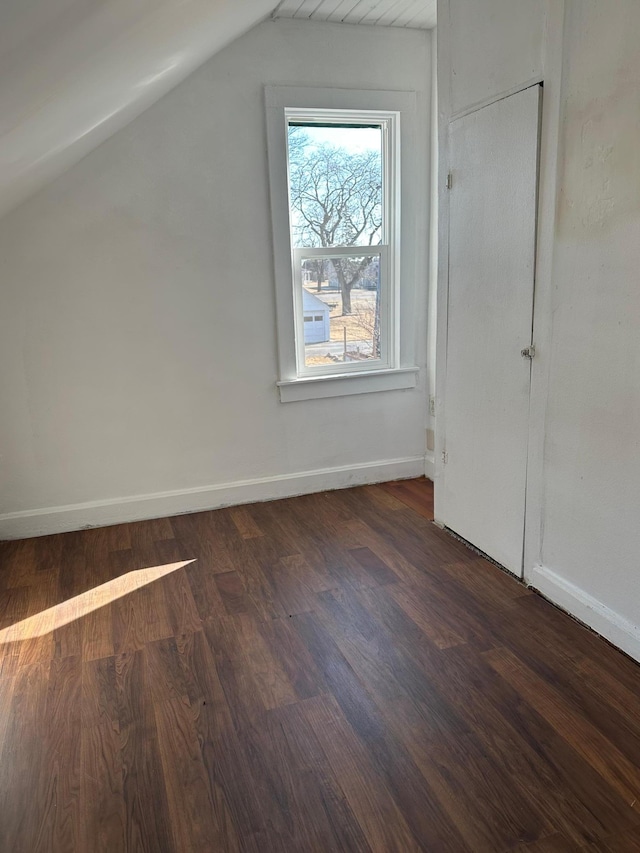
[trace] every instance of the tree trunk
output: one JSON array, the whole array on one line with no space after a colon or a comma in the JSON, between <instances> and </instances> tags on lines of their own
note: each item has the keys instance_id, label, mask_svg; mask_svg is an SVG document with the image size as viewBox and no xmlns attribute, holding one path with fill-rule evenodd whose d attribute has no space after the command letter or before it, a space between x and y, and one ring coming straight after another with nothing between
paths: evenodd
<instances>
[{"instance_id":1,"label":"tree trunk","mask_svg":"<svg viewBox=\"0 0 640 853\"><path fill-rule=\"evenodd\" d=\"M351 290L352 284L348 282L341 262L334 259L333 263L337 278L340 286L342 298L342 316L347 316L352 314L351 301Z\"/></svg>"},{"instance_id":2,"label":"tree trunk","mask_svg":"<svg viewBox=\"0 0 640 853\"><path fill-rule=\"evenodd\" d=\"M342 316L348 316L352 314L351 301L351 289L345 281L341 286L342 300Z\"/></svg>"},{"instance_id":3,"label":"tree trunk","mask_svg":"<svg viewBox=\"0 0 640 853\"><path fill-rule=\"evenodd\" d=\"M317 261L316 264L317 286L317 292L321 292L322 283L324 274L324 261Z\"/></svg>"}]
</instances>

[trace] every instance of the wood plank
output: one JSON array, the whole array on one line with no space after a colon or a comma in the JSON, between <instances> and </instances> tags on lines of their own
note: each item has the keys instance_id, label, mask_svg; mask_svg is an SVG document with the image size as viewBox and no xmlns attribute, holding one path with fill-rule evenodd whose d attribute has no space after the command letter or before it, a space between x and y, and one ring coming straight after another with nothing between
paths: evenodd
<instances>
[{"instance_id":1,"label":"wood plank","mask_svg":"<svg viewBox=\"0 0 640 853\"><path fill-rule=\"evenodd\" d=\"M143 648L145 644L174 635L167 604L165 587L161 582L150 577L146 582L134 591L115 599L112 604L114 652L118 654ZM147 562L151 568L156 564L157 556L154 542L146 545L147 560L138 560L135 551L114 552L111 556L119 574L122 567L126 567L126 575L142 568L141 563Z\"/></svg>"},{"instance_id":2,"label":"wood plank","mask_svg":"<svg viewBox=\"0 0 640 853\"><path fill-rule=\"evenodd\" d=\"M280 664L276 656L264 640L257 621L251 614L241 614L235 621L235 630L242 652L243 660L251 676L262 706L266 710L279 707L296 701L297 697L294 689L288 678L285 670Z\"/></svg>"},{"instance_id":3,"label":"wood plank","mask_svg":"<svg viewBox=\"0 0 640 853\"><path fill-rule=\"evenodd\" d=\"M290 617L296 614L313 610L316 605L315 592L319 585L322 589L323 585L314 583L315 573L301 554L282 558L272 565L268 574L268 579L275 592L275 596L285 614Z\"/></svg>"},{"instance_id":4,"label":"wood plank","mask_svg":"<svg viewBox=\"0 0 640 853\"><path fill-rule=\"evenodd\" d=\"M50 770L43 762L44 751L41 735L45 725L46 696L49 664L38 663L20 668L14 682L8 720L5 724L4 744L0 759L0 849L9 851L20 850L31 851L35 849L38 829L42 819L43 805L39 798L34 797L34 793L38 788L40 776Z\"/></svg>"},{"instance_id":5,"label":"wood plank","mask_svg":"<svg viewBox=\"0 0 640 853\"><path fill-rule=\"evenodd\" d=\"M114 850L125 849L126 829L126 808L124 798L124 767L121 744L115 657L84 661L82 672L81 732L82 746L82 778L80 798L82 821L82 835L84 848L107 852Z\"/></svg>"},{"instance_id":6,"label":"wood plank","mask_svg":"<svg viewBox=\"0 0 640 853\"><path fill-rule=\"evenodd\" d=\"M423 478L416 480L408 480L382 484L381 487L398 502L407 506L428 520L433 520L434 496L432 481Z\"/></svg>"},{"instance_id":7,"label":"wood plank","mask_svg":"<svg viewBox=\"0 0 640 853\"><path fill-rule=\"evenodd\" d=\"M349 552L357 562L372 578L379 585L393 584L398 582L398 577L389 566L372 551L368 547L352 548Z\"/></svg>"},{"instance_id":8,"label":"wood plank","mask_svg":"<svg viewBox=\"0 0 640 853\"><path fill-rule=\"evenodd\" d=\"M192 595L198 616L202 623L211 619L223 619L227 614L223 601L215 581L215 573L211 571L209 566L198 561L185 567L185 573Z\"/></svg>"},{"instance_id":9,"label":"wood plank","mask_svg":"<svg viewBox=\"0 0 640 853\"><path fill-rule=\"evenodd\" d=\"M455 620L444 618L442 609L430 602L428 596L416 596L413 589L404 585L398 585L387 592L433 643L438 648L443 649L466 643L466 638L454 628Z\"/></svg>"},{"instance_id":10,"label":"wood plank","mask_svg":"<svg viewBox=\"0 0 640 853\"><path fill-rule=\"evenodd\" d=\"M618 834L596 844L590 845L584 848L585 851L592 851L592 853L640 853L640 829L635 829L622 834Z\"/></svg>"},{"instance_id":11,"label":"wood plank","mask_svg":"<svg viewBox=\"0 0 640 853\"><path fill-rule=\"evenodd\" d=\"M231 823L224 797L215 797L210 787L200 751L190 705L175 698L168 698L154 704L157 732L175 847L177 851L220 849L234 853L240 849Z\"/></svg>"},{"instance_id":12,"label":"wood plank","mask_svg":"<svg viewBox=\"0 0 640 853\"><path fill-rule=\"evenodd\" d=\"M268 620L285 616L284 606L278 597L271 580L273 566L277 563L281 556L280 549L271 537L262 537L244 541L234 555L253 607L262 620Z\"/></svg>"},{"instance_id":13,"label":"wood plank","mask_svg":"<svg viewBox=\"0 0 640 853\"><path fill-rule=\"evenodd\" d=\"M405 698L386 704L385 718L400 741L406 746L452 821L474 853L492 853L497 850L507 850L518 844L537 840L554 831L553 825L521 782L504 763L495 760L491 750L473 734L442 737L435 741L425 735L425 713ZM500 801L500 821L493 820L490 804L495 802L497 797Z\"/></svg>"},{"instance_id":14,"label":"wood plank","mask_svg":"<svg viewBox=\"0 0 640 853\"><path fill-rule=\"evenodd\" d=\"M585 720L564 701L558 691L529 670L510 652L504 649L496 649L486 653L485 657L493 668L515 688L556 730L577 752L581 754L614 789L635 809L640 813L640 768L634 764L624 755L600 732L590 723Z\"/></svg>"},{"instance_id":15,"label":"wood plank","mask_svg":"<svg viewBox=\"0 0 640 853\"><path fill-rule=\"evenodd\" d=\"M234 730L224 690L216 672L215 659L203 632L184 639L185 643L178 645L179 661L184 673L196 731L206 773L216 803L224 796L230 818L227 830L235 837L237 831L245 849L258 852L260 839L266 823L263 806L263 799L258 790L243 747ZM218 824L219 830L225 829L219 819ZM219 807L216 812L221 815L222 811Z\"/></svg>"},{"instance_id":16,"label":"wood plank","mask_svg":"<svg viewBox=\"0 0 640 853\"><path fill-rule=\"evenodd\" d=\"M243 644L235 629L235 623L228 617L223 620L212 620L205 623L204 633L215 662L215 667L235 730L239 734L252 725L255 720L265 709L252 673L245 658Z\"/></svg>"},{"instance_id":17,"label":"wood plank","mask_svg":"<svg viewBox=\"0 0 640 853\"><path fill-rule=\"evenodd\" d=\"M484 661L481 652L469 646L452 647L444 652L435 651L429 644L421 643L419 633L406 624L406 616L378 594L372 602L386 629L403 651L412 656L430 678L433 690L437 690L466 721L467 731L474 731L486 741L486 749L497 756L535 797L563 833L580 844L608 835L617 828L632 826L637 820L636 813L598 775L547 723L523 702L521 696L501 679Z\"/></svg>"},{"instance_id":18,"label":"wood plank","mask_svg":"<svg viewBox=\"0 0 640 853\"><path fill-rule=\"evenodd\" d=\"M167 792L165 787L155 718L144 651L140 650L133 653L120 655L116 659L116 684L119 709L119 729L123 768L123 795L126 811L125 825L126 839L125 849L138 849L151 852L156 850L179 851L173 841L173 833L168 810Z\"/></svg>"},{"instance_id":19,"label":"wood plank","mask_svg":"<svg viewBox=\"0 0 640 853\"><path fill-rule=\"evenodd\" d=\"M311 614L303 614L294 618L297 629L305 641L316 663L322 670L329 687L349 723L367 748L375 766L381 774L406 822L417 840L429 848L445 851L464 851L469 849L456 828L447 818L426 781L403 746L389 734L375 705L353 676L353 672L328 633Z\"/></svg>"},{"instance_id":20,"label":"wood plank","mask_svg":"<svg viewBox=\"0 0 640 853\"><path fill-rule=\"evenodd\" d=\"M43 747L43 766L47 770L38 774L38 785L33 793L38 803L38 815L35 851L68 850L78 849L80 842L81 740L79 736L81 707L81 661L78 656L51 660L45 714L46 724L42 733Z\"/></svg>"},{"instance_id":21,"label":"wood plank","mask_svg":"<svg viewBox=\"0 0 640 853\"><path fill-rule=\"evenodd\" d=\"M230 514L234 524L243 539L249 539L263 536L263 532L258 525L247 508L243 507L238 507L230 510Z\"/></svg>"},{"instance_id":22,"label":"wood plank","mask_svg":"<svg viewBox=\"0 0 640 853\"><path fill-rule=\"evenodd\" d=\"M631 706L615 699L615 691L606 692L591 684L589 679L583 676L584 670L590 671L587 659L577 661L574 650L567 651L563 644L554 644L547 631L524 618L517 630L514 624L501 626L505 646L516 655L518 659L546 682L554 685L556 690L561 689L563 700L567 707L587 722L594 726L634 763L640 766L640 719L629 715L627 711L637 701L625 687L622 691L622 696L631 701ZM521 609L517 608L516 615L521 616Z\"/></svg>"},{"instance_id":23,"label":"wood plank","mask_svg":"<svg viewBox=\"0 0 640 853\"><path fill-rule=\"evenodd\" d=\"M309 720L333 771L373 851L382 850L392 853L414 853L421 849L402 816L382 777L374 767L364 745L357 739L339 707L329 696L322 696L300 704L301 711Z\"/></svg>"},{"instance_id":24,"label":"wood plank","mask_svg":"<svg viewBox=\"0 0 640 853\"><path fill-rule=\"evenodd\" d=\"M268 850L536 851L543 853L637 851L640 828L640 723L637 715L640 667L434 525L427 517L431 485L422 478L247 506L0 545L0 850L234 850L258 853Z\"/></svg>"},{"instance_id":25,"label":"wood plank","mask_svg":"<svg viewBox=\"0 0 640 853\"><path fill-rule=\"evenodd\" d=\"M109 721L83 727L81 731L82 747L82 767L80 801L82 849L105 853L126 849L126 813L123 784L123 760L118 732Z\"/></svg>"},{"instance_id":26,"label":"wood plank","mask_svg":"<svg viewBox=\"0 0 640 853\"><path fill-rule=\"evenodd\" d=\"M303 699L315 696L327 689L324 681L305 645L301 641L291 622L285 619L279 619L266 622L260 622L257 627L270 652L278 662L298 699Z\"/></svg>"},{"instance_id":27,"label":"wood plank","mask_svg":"<svg viewBox=\"0 0 640 853\"><path fill-rule=\"evenodd\" d=\"M5 552L0 577L3 589L32 586L36 579L37 567L36 557L37 553L36 546L36 540L30 539L16 541L4 547Z\"/></svg>"},{"instance_id":28,"label":"wood plank","mask_svg":"<svg viewBox=\"0 0 640 853\"><path fill-rule=\"evenodd\" d=\"M218 543L212 541L190 530L188 535L177 537L173 540L181 555L181 559L190 560L196 560L199 567L211 574L222 573L235 570L235 566L227 550Z\"/></svg>"},{"instance_id":29,"label":"wood plank","mask_svg":"<svg viewBox=\"0 0 640 853\"><path fill-rule=\"evenodd\" d=\"M201 630L202 623L187 576L185 567L169 573L163 578L164 596L172 632L174 636ZM184 549L174 540L166 540L156 544L159 564L170 564L184 561Z\"/></svg>"},{"instance_id":30,"label":"wood plank","mask_svg":"<svg viewBox=\"0 0 640 853\"><path fill-rule=\"evenodd\" d=\"M13 695L14 689L15 675L0 677L0 761L2 757L5 737L11 718L11 712Z\"/></svg>"},{"instance_id":31,"label":"wood plank","mask_svg":"<svg viewBox=\"0 0 640 853\"><path fill-rule=\"evenodd\" d=\"M288 804L288 810L292 818L291 833L294 849L315 850L368 851L369 846L342 790L337 782L312 726L296 704L265 714L266 732L270 745L274 745L272 766L274 771L273 782L278 791L278 800Z\"/></svg>"},{"instance_id":32,"label":"wood plank","mask_svg":"<svg viewBox=\"0 0 640 853\"><path fill-rule=\"evenodd\" d=\"M533 840L552 830L525 790L501 770L501 761L492 766L490 749L479 749L471 726L465 726L460 719L461 709L444 701L434 682L424 684L425 677L409 659L402 657L392 636L386 637L370 618L368 622L352 608L342 613L334 606L329 608L334 616L331 633L335 637L338 633L337 644L357 674L372 689L389 727L401 742L405 742L413 758L419 761L420 769L457 826L461 828L471 849L491 851L504 848L522 839ZM503 818L498 829L490 820L485 827L486 804L482 805L487 794L489 781L503 774L500 788L505 790L502 801ZM361 640L353 636L355 630L361 633ZM414 737L407 742L408 734L413 731ZM364 641L368 635L370 650Z\"/></svg>"},{"instance_id":33,"label":"wood plank","mask_svg":"<svg viewBox=\"0 0 640 853\"><path fill-rule=\"evenodd\" d=\"M55 656L55 650L53 629L53 615L50 608L57 603L56 598L57 579L55 575L43 574L38 584L30 588L28 615L34 619L25 624L21 639L17 646L16 650L19 656L19 666L26 666L49 661Z\"/></svg>"},{"instance_id":34,"label":"wood plank","mask_svg":"<svg viewBox=\"0 0 640 853\"><path fill-rule=\"evenodd\" d=\"M555 834L532 844L521 845L514 849L523 853L580 853L586 848L582 847L578 847L575 843L570 841L559 834Z\"/></svg>"},{"instance_id":35,"label":"wood plank","mask_svg":"<svg viewBox=\"0 0 640 853\"><path fill-rule=\"evenodd\" d=\"M242 576L236 571L227 573L215 575L215 582L226 611L228 615L236 615L240 613L246 613L249 609L250 605Z\"/></svg>"}]
</instances>

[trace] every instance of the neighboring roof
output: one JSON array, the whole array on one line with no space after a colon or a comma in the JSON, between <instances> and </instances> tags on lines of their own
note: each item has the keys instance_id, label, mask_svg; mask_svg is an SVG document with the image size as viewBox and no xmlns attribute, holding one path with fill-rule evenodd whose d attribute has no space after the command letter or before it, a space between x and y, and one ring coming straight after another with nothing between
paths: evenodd
<instances>
[{"instance_id":1,"label":"neighboring roof","mask_svg":"<svg viewBox=\"0 0 640 853\"><path fill-rule=\"evenodd\" d=\"M328 312L329 308L327 304L303 287L303 312L312 311L317 311L321 309Z\"/></svg>"}]
</instances>

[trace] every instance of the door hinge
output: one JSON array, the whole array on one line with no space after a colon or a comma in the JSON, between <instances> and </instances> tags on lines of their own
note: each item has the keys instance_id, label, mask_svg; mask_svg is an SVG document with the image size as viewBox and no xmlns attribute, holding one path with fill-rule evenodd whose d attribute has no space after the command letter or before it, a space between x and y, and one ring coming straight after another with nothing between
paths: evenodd
<instances>
[{"instance_id":1,"label":"door hinge","mask_svg":"<svg viewBox=\"0 0 640 853\"><path fill-rule=\"evenodd\" d=\"M443 464L447 464L448 462L448 452L443 450L441 456Z\"/></svg>"},{"instance_id":2,"label":"door hinge","mask_svg":"<svg viewBox=\"0 0 640 853\"><path fill-rule=\"evenodd\" d=\"M453 179L452 172L447 173L446 184L446 189L451 190L453 185Z\"/></svg>"},{"instance_id":3,"label":"door hinge","mask_svg":"<svg viewBox=\"0 0 640 853\"><path fill-rule=\"evenodd\" d=\"M521 356L530 360L534 359L536 352L535 345L531 345L526 347L521 350Z\"/></svg>"}]
</instances>

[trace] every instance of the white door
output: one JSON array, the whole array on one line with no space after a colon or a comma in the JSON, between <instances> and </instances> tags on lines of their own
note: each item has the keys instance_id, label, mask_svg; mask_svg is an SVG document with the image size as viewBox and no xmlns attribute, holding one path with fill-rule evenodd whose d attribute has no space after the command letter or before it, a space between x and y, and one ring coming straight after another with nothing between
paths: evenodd
<instances>
[{"instance_id":1,"label":"white door","mask_svg":"<svg viewBox=\"0 0 640 853\"><path fill-rule=\"evenodd\" d=\"M515 574L522 575L531 361L520 353L532 343L539 113L540 86L534 86L450 123L450 161L451 165L449 287L445 411L445 464L443 468L443 517L446 525Z\"/></svg>"}]
</instances>

